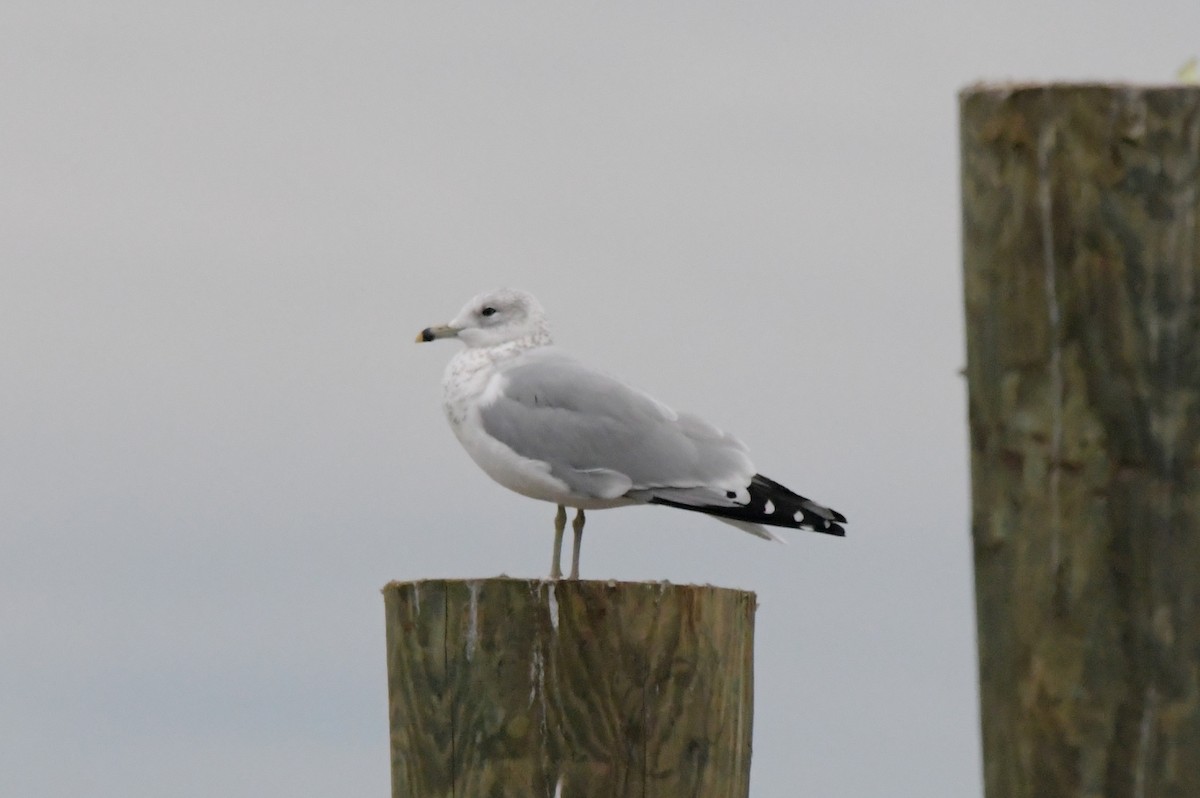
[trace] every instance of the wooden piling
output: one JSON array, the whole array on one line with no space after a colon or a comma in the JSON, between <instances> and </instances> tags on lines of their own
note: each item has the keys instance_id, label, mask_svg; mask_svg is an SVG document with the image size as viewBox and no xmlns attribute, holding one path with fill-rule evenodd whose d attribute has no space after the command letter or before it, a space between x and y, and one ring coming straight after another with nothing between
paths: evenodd
<instances>
[{"instance_id":1,"label":"wooden piling","mask_svg":"<svg viewBox=\"0 0 1200 798\"><path fill-rule=\"evenodd\" d=\"M991 798L1200 796L1200 223L1200 87L1052 85L973 87L960 96L963 226L974 540L986 794Z\"/></svg>"},{"instance_id":2,"label":"wooden piling","mask_svg":"<svg viewBox=\"0 0 1200 798\"><path fill-rule=\"evenodd\" d=\"M752 593L708 586L496 578L470 581L438 580L390 584L384 588L387 639L393 798L543 797L550 798L723 798L748 795L753 689L752 653L755 598Z\"/></svg>"}]
</instances>

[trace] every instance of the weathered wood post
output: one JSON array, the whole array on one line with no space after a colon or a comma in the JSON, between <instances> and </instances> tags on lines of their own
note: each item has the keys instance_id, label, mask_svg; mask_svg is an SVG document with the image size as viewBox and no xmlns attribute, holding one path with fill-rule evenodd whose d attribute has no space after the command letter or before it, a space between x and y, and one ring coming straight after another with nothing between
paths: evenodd
<instances>
[{"instance_id":1,"label":"weathered wood post","mask_svg":"<svg viewBox=\"0 0 1200 798\"><path fill-rule=\"evenodd\" d=\"M1052 86L970 87L960 96L964 258L975 557L985 781L988 798L1200 796L1200 215L1200 87Z\"/></svg>"},{"instance_id":2,"label":"weathered wood post","mask_svg":"<svg viewBox=\"0 0 1200 798\"><path fill-rule=\"evenodd\" d=\"M531 798L655 798L742 798L748 794L752 709L753 593L705 586L496 578L472 581L440 580L390 584L384 588L388 656L393 798Z\"/></svg>"}]
</instances>

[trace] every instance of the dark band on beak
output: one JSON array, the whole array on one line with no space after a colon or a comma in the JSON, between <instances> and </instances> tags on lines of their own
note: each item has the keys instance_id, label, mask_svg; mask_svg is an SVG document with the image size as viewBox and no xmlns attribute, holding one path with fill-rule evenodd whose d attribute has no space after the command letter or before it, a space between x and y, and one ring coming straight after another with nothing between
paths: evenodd
<instances>
[{"instance_id":1,"label":"dark band on beak","mask_svg":"<svg viewBox=\"0 0 1200 798\"><path fill-rule=\"evenodd\" d=\"M430 342L444 338L452 338L457 336L460 330L454 326L448 325L437 325L423 329L416 337L416 342Z\"/></svg>"}]
</instances>

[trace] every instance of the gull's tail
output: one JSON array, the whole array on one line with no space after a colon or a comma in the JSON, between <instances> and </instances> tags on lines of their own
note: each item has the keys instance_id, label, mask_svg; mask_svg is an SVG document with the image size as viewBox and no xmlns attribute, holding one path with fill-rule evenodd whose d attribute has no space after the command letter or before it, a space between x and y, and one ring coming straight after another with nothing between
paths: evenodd
<instances>
[{"instance_id":1,"label":"gull's tail","mask_svg":"<svg viewBox=\"0 0 1200 798\"><path fill-rule=\"evenodd\" d=\"M841 524L846 522L846 518L836 511L816 503L759 474L753 477L748 487L749 499L747 503L693 503L656 496L649 499L651 503L714 515L752 534L770 539L780 539L759 525L806 529L837 536L845 536L845 531Z\"/></svg>"}]
</instances>

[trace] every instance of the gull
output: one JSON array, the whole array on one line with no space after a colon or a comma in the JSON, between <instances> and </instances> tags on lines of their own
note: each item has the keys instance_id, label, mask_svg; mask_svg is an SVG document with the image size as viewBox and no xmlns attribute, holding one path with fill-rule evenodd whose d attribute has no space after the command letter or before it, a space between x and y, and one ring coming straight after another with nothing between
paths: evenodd
<instances>
[{"instance_id":1,"label":"gull","mask_svg":"<svg viewBox=\"0 0 1200 798\"><path fill-rule=\"evenodd\" d=\"M477 465L494 480L518 494L557 504L551 579L561 579L560 559L568 507L575 508L571 579L579 579L579 556L586 511L640 504L655 504L707 514L763 539L782 540L766 526L807 529L843 537L845 517L756 472L743 443L696 416L675 411L640 390L582 364L553 344L544 309L530 293L513 289L500 289L476 295L450 323L425 328L415 339L419 343L455 337L466 346L450 360L442 379L444 412L456 437Z\"/></svg>"}]
</instances>

